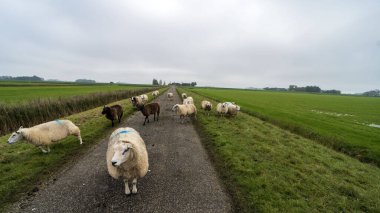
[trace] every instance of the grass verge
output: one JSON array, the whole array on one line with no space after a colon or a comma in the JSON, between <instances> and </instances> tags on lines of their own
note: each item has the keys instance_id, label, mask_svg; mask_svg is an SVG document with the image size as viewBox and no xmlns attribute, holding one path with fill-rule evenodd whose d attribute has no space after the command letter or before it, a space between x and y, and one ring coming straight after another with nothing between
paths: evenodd
<instances>
[{"instance_id":1,"label":"grass verge","mask_svg":"<svg viewBox=\"0 0 380 213\"><path fill-rule=\"evenodd\" d=\"M316 141L328 147L356 158L363 162L375 164L380 167L380 129L369 126L369 124L378 124L380 121L378 110L380 106L380 99L376 98L347 96L325 95L284 92L277 92L222 89L212 89L192 88L191 91L204 96L222 102L227 101L235 101L242 107L242 111L253 116L299 135Z\"/></svg>"},{"instance_id":2,"label":"grass verge","mask_svg":"<svg viewBox=\"0 0 380 213\"><path fill-rule=\"evenodd\" d=\"M37 124L52 120L58 117L63 117L99 106L105 104L151 91L158 88L150 87L152 88L142 88L137 90L131 89L121 90L102 93L93 93L85 95L76 96L69 98L62 98L52 99L48 98L35 100L27 103L15 105L0 105L0 118L1 122L0 131L0 135L4 135L12 131L16 130L21 126L33 126Z\"/></svg>"},{"instance_id":3,"label":"grass verge","mask_svg":"<svg viewBox=\"0 0 380 213\"><path fill-rule=\"evenodd\" d=\"M204 144L213 160L220 175L228 190L232 196L237 212L364 212L380 212L380 169L375 166L363 163L355 159L333 150L311 140L304 138L244 113L240 113L234 118L221 118L212 113L209 117L200 110L196 124L198 130L203 137ZM198 107L200 102L205 98L188 90L179 89L180 93L184 91L193 97ZM216 107L216 101L211 101Z\"/></svg>"},{"instance_id":4,"label":"grass verge","mask_svg":"<svg viewBox=\"0 0 380 213\"><path fill-rule=\"evenodd\" d=\"M112 129L111 122L104 117L101 113L103 107L98 107L93 109L66 117L64 118L70 120L80 127L84 144L80 145L79 142L75 136L71 136L50 147L52 151L48 154L43 153L33 145L21 142L11 145L7 144L8 135L0 137L0 211L4 211L9 204L14 202L24 195L30 193L43 182L64 165L76 157L85 153L88 149L98 142L112 131L118 127L118 124ZM129 99L114 102L109 104L120 104L124 110L123 121L135 111L130 103ZM151 101L153 98L150 93L146 93ZM168 88L163 88L159 91L162 93Z\"/></svg>"}]
</instances>

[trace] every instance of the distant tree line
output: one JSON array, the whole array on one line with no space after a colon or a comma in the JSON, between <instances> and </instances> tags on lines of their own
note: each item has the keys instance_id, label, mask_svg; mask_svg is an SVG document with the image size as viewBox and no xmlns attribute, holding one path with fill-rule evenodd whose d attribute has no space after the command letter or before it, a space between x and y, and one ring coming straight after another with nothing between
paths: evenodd
<instances>
[{"instance_id":1,"label":"distant tree line","mask_svg":"<svg viewBox=\"0 0 380 213\"><path fill-rule=\"evenodd\" d=\"M74 82L79 83L86 83L89 84L87 83L92 84L97 82L95 80L85 79L78 79Z\"/></svg>"},{"instance_id":2,"label":"distant tree line","mask_svg":"<svg viewBox=\"0 0 380 213\"><path fill-rule=\"evenodd\" d=\"M269 87L265 87L264 90L279 91L284 91L301 92L318 93L335 94L341 94L341 91L333 89L334 90L322 90L320 87L316 86L311 86L299 87L296 85L289 85L289 87L287 88L282 88L272 87L274 88Z\"/></svg>"},{"instance_id":3,"label":"distant tree line","mask_svg":"<svg viewBox=\"0 0 380 213\"><path fill-rule=\"evenodd\" d=\"M263 88L264 90L279 91L289 91L285 88L281 88L273 87L267 87Z\"/></svg>"},{"instance_id":4,"label":"distant tree line","mask_svg":"<svg viewBox=\"0 0 380 213\"><path fill-rule=\"evenodd\" d=\"M170 83L169 84L169 85L182 86L194 87L198 84L196 82L186 83L182 83L172 82Z\"/></svg>"},{"instance_id":5,"label":"distant tree line","mask_svg":"<svg viewBox=\"0 0 380 213\"><path fill-rule=\"evenodd\" d=\"M194 87L198 84L196 82L186 83L179 83L175 82L171 82L169 83L168 84L168 85L183 86L189 86ZM155 77L152 82L153 86L154 85L166 86L166 81L159 80L158 81Z\"/></svg>"},{"instance_id":6,"label":"distant tree line","mask_svg":"<svg viewBox=\"0 0 380 213\"><path fill-rule=\"evenodd\" d=\"M374 90L368 91L363 93L362 95L372 97L380 97L380 90L376 89Z\"/></svg>"},{"instance_id":7,"label":"distant tree line","mask_svg":"<svg viewBox=\"0 0 380 213\"><path fill-rule=\"evenodd\" d=\"M37 82L41 82L45 81L44 79L44 78L39 77L35 75L31 76L20 76L16 77L8 76L0 76L0 81L20 81ZM96 81L95 80L85 79L78 79L74 82L79 83L96 83ZM58 82L60 80L52 79L48 79L50 80L45 80L48 81L56 81Z\"/></svg>"},{"instance_id":8,"label":"distant tree line","mask_svg":"<svg viewBox=\"0 0 380 213\"><path fill-rule=\"evenodd\" d=\"M7 76L0 76L0 80L3 81L32 81L39 82L44 81L44 79L35 75L31 76L21 76L17 77Z\"/></svg>"}]
</instances>

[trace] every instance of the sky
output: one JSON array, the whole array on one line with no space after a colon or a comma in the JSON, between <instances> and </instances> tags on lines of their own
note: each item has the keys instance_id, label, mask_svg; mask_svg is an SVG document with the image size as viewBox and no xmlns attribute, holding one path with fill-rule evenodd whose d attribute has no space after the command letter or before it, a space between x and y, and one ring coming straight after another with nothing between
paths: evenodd
<instances>
[{"instance_id":1,"label":"sky","mask_svg":"<svg viewBox=\"0 0 380 213\"><path fill-rule=\"evenodd\" d=\"M21 76L37 75L46 79L58 79L68 81L73 81L80 78L91 79L101 82L151 83L153 78L160 79L167 82L196 82L200 86L231 87L240 88L287 87L292 84L300 86L316 85L324 89L338 89L347 93L363 92L374 89L380 89L380 1L376 0L280 0L276 1L266 0L193 0L189 1L155 0L66 0L62 1L50 0L0 0L0 75Z\"/></svg>"}]
</instances>

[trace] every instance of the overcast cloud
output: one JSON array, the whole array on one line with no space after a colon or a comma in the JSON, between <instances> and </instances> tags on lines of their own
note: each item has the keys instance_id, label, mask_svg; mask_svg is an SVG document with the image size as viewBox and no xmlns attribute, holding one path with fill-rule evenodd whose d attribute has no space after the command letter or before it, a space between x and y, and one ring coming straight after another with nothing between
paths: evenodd
<instances>
[{"instance_id":1,"label":"overcast cloud","mask_svg":"<svg viewBox=\"0 0 380 213\"><path fill-rule=\"evenodd\" d=\"M380 89L380 1L318 0L282 0L274 1L202 0L182 1L160 0L138 0L134 1L120 0L89 0L85 1L69 0L56 1L52 0L31 1L4 0L0 2L0 75L37 75L46 79L74 80L80 78L94 79L99 82L108 82L151 83L153 78L179 82L195 81L201 86L238 87L286 87L290 84L303 85L317 85L324 89L339 89L345 92L361 92L376 88Z\"/></svg>"}]
</instances>

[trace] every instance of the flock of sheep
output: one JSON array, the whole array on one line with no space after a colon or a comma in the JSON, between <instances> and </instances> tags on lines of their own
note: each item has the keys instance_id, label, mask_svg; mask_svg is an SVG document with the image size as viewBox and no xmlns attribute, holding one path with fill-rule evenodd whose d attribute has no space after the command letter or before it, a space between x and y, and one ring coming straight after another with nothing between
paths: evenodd
<instances>
[{"instance_id":1,"label":"flock of sheep","mask_svg":"<svg viewBox=\"0 0 380 213\"><path fill-rule=\"evenodd\" d=\"M149 165L148 160L148 156L145 144L139 133L133 128L128 127L116 129L111 135L109 139L106 157L108 173L115 179L123 178L125 185L125 194L129 195L132 192L133 194L137 193L137 179L145 176L148 170ZM70 135L77 136L81 144L83 143L79 129L74 123L69 120L55 120L28 128L21 127L9 137L8 143L11 144L24 139L38 147L45 153L51 152L49 146L55 142L65 138ZM151 103L147 104L148 96L144 94L140 96L135 96L130 99L131 103L145 116L144 125L149 121L149 115L154 115L154 121L158 121L160 112L160 105L157 103ZM181 124L186 117L194 116L196 119L197 110L192 97L187 97L186 93L182 93L183 104L176 104L172 107L172 111L176 112L180 116ZM111 120L113 127L115 119L121 122L123 114L123 108L119 105L104 106L102 112L107 119ZM230 115L236 115L241 108L232 102L224 102L217 105L216 111L221 115L229 114ZM212 104L208 101L201 101L201 108L208 113L212 110ZM167 97L170 101L173 100L174 94L168 92ZM159 91L157 90L151 94L155 97L159 95ZM129 186L133 186L131 192Z\"/></svg>"},{"instance_id":2,"label":"flock of sheep","mask_svg":"<svg viewBox=\"0 0 380 213\"><path fill-rule=\"evenodd\" d=\"M179 114L182 122L184 117L194 115L195 119L196 117L197 110L192 97L188 97L186 93L182 93L181 95L183 100L183 104L177 104L173 106L172 110L177 112L178 116ZM232 116L236 116L238 112L239 110L240 112L240 106L236 105L234 102L226 102L222 103L218 103L216 108L216 112L221 116L228 115ZM212 104L210 101L204 100L201 103L201 107L209 116L209 114L212 109ZM172 100L173 94L169 92L167 96L169 100Z\"/></svg>"}]
</instances>

